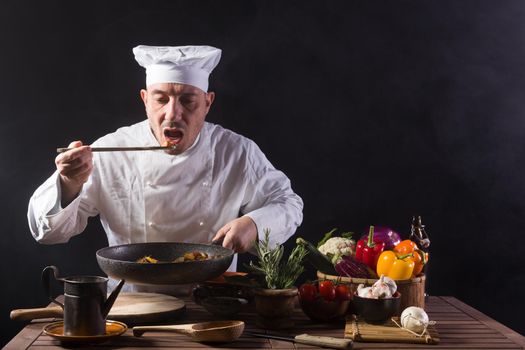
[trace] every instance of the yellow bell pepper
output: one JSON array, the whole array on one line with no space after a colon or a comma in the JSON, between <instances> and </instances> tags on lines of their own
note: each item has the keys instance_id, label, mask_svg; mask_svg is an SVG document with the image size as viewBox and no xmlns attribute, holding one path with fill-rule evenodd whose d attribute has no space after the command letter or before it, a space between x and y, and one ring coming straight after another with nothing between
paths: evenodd
<instances>
[{"instance_id":1,"label":"yellow bell pepper","mask_svg":"<svg viewBox=\"0 0 525 350\"><path fill-rule=\"evenodd\" d=\"M412 254L400 255L393 251L389 250L381 253L378 259L376 271L377 271L378 276L384 275L391 278L395 280L402 280L411 278L414 269L415 263L412 257Z\"/></svg>"}]
</instances>

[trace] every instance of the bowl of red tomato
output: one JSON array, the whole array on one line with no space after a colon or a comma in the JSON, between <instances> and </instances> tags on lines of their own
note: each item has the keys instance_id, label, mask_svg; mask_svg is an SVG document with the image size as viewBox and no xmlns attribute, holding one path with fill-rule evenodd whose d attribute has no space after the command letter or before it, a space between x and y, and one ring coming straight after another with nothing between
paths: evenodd
<instances>
[{"instance_id":1,"label":"bowl of red tomato","mask_svg":"<svg viewBox=\"0 0 525 350\"><path fill-rule=\"evenodd\" d=\"M315 282L307 282L302 284L299 288L299 299L302 310L311 320L319 322L330 322L344 319L350 304L352 294L349 286L344 283L338 283L331 280L323 280Z\"/></svg>"}]
</instances>

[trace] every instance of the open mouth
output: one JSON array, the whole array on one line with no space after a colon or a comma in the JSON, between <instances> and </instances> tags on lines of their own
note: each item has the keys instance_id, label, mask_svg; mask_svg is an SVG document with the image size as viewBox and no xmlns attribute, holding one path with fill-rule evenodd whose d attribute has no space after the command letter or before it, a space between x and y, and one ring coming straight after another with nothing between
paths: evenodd
<instances>
[{"instance_id":1,"label":"open mouth","mask_svg":"<svg viewBox=\"0 0 525 350\"><path fill-rule=\"evenodd\" d=\"M171 145L175 145L179 143L182 139L184 135L182 131L180 129L174 128L164 128L163 131L166 142Z\"/></svg>"}]
</instances>

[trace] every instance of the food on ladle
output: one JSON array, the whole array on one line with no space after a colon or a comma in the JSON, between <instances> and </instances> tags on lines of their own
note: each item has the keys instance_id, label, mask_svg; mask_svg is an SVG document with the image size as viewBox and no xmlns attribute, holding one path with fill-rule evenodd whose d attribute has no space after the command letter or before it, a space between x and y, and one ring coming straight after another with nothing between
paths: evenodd
<instances>
[{"instance_id":1,"label":"food on ladle","mask_svg":"<svg viewBox=\"0 0 525 350\"><path fill-rule=\"evenodd\" d=\"M177 147L176 143L175 143L170 140L167 140L162 143L163 148L164 147L170 147L172 149L176 149Z\"/></svg>"}]
</instances>

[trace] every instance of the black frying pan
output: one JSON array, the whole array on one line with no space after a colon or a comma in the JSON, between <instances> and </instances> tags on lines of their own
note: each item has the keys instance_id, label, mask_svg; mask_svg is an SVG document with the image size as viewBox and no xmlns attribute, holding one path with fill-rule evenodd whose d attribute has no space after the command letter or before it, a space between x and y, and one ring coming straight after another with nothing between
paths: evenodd
<instances>
[{"instance_id":1,"label":"black frying pan","mask_svg":"<svg viewBox=\"0 0 525 350\"><path fill-rule=\"evenodd\" d=\"M183 284L201 282L218 277L230 266L234 254L233 250L216 245L170 242L152 242L120 245L103 248L96 252L97 261L100 267L107 275L116 279L125 279L127 283L138 284ZM198 251L207 254L213 258L205 260L180 262L176 263L170 262L189 252ZM148 255L160 261L158 263L136 263L137 260Z\"/></svg>"}]
</instances>

